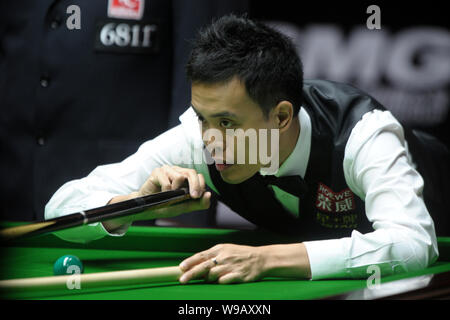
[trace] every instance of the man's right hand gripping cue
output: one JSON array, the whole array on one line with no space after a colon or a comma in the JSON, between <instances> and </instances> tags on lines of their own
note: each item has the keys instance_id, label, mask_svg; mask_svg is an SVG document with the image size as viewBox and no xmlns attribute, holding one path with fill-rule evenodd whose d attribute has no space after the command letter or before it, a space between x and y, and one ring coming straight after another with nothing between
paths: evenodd
<instances>
[{"instance_id":1,"label":"man's right hand gripping cue","mask_svg":"<svg viewBox=\"0 0 450 320\"><path fill-rule=\"evenodd\" d=\"M187 212L202 210L209 208L210 204L211 192L205 192L205 181L203 175L198 173L193 169L182 168L177 166L171 166L165 165L153 170L150 176L137 192L133 192L127 195L122 195L112 198L107 204L111 204L164 191L175 190L180 188L188 181L190 195L192 200L185 201L182 203L159 209L153 209L137 214L103 222L103 225L109 233L132 221L174 217Z\"/></svg>"}]
</instances>

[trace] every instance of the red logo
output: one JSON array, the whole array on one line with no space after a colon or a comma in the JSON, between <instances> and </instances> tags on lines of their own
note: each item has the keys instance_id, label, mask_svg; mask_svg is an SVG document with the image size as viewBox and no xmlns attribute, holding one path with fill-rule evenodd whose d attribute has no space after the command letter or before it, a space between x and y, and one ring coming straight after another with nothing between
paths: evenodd
<instances>
[{"instance_id":1,"label":"red logo","mask_svg":"<svg viewBox=\"0 0 450 320\"><path fill-rule=\"evenodd\" d=\"M143 17L144 3L145 0L109 0L108 5L108 17L115 18L119 18L139 20Z\"/></svg>"},{"instance_id":2,"label":"red logo","mask_svg":"<svg viewBox=\"0 0 450 320\"><path fill-rule=\"evenodd\" d=\"M355 204L354 195L350 189L348 188L336 193L328 187L322 183L319 184L316 201L316 208L324 212L335 213L341 213L354 210L355 208Z\"/></svg>"}]
</instances>

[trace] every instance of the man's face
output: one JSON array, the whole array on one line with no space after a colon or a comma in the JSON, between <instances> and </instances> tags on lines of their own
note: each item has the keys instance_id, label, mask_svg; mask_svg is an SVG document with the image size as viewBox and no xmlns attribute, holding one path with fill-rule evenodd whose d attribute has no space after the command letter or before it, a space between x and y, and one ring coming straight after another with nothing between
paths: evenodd
<instances>
[{"instance_id":1,"label":"man's face","mask_svg":"<svg viewBox=\"0 0 450 320\"><path fill-rule=\"evenodd\" d=\"M272 113L266 119L261 108L248 95L244 84L235 78L225 83L213 84L196 83L192 85L192 106L198 117L202 130L203 141L216 163L216 167L224 181L235 184L247 180L268 163L261 162L260 151L260 141L267 144L265 152L270 156L273 151L273 141L271 137L272 129L277 129L275 118ZM266 137L260 135L260 129L268 133ZM217 133L221 133L222 139L218 139ZM245 136L245 144L242 143ZM224 163L224 165L217 164Z\"/></svg>"}]
</instances>

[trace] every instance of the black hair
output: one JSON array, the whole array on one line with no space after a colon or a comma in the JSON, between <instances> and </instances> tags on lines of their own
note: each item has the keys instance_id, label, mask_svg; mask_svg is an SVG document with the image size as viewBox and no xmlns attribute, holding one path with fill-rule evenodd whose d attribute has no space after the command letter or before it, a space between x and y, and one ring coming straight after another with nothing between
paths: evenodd
<instances>
[{"instance_id":1,"label":"black hair","mask_svg":"<svg viewBox=\"0 0 450 320\"><path fill-rule=\"evenodd\" d=\"M200 30L193 43L193 47L186 66L187 79L193 83L215 83L226 82L237 76L245 85L248 94L262 109L266 117L272 108L276 106L282 99L293 103L295 117L298 113L302 102L303 70L301 61L292 42L284 35L263 23L251 20L246 15L238 16L230 14L216 20L206 27Z\"/></svg>"}]
</instances>

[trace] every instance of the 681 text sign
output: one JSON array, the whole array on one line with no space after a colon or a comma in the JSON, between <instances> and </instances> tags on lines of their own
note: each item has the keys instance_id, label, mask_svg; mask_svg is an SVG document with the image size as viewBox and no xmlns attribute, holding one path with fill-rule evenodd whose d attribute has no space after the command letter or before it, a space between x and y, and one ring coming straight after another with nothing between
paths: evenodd
<instances>
[{"instance_id":1,"label":"681 text sign","mask_svg":"<svg viewBox=\"0 0 450 320\"><path fill-rule=\"evenodd\" d=\"M158 33L159 29L157 24L145 22L141 22L122 20L103 21L97 25L95 45L96 51L124 53L155 53L158 49Z\"/></svg>"}]
</instances>

